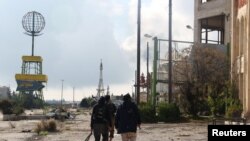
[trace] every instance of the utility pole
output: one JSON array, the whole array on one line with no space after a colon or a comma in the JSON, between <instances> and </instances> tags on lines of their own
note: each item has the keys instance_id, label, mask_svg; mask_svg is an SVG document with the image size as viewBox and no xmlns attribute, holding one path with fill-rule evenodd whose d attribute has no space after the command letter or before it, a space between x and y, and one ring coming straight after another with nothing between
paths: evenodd
<instances>
[{"instance_id":1,"label":"utility pole","mask_svg":"<svg viewBox=\"0 0 250 141\"><path fill-rule=\"evenodd\" d=\"M141 18L141 0L138 0L138 12L137 19L138 17L137 22L137 86L136 84L137 92L136 90L137 94L135 95L137 95L137 99L136 100L138 105L140 102L140 36L141 32L140 34Z\"/></svg>"},{"instance_id":2,"label":"utility pole","mask_svg":"<svg viewBox=\"0 0 250 141\"><path fill-rule=\"evenodd\" d=\"M172 101L172 0L169 0L169 79L168 77L169 81L169 103L173 102Z\"/></svg>"},{"instance_id":3,"label":"utility pole","mask_svg":"<svg viewBox=\"0 0 250 141\"><path fill-rule=\"evenodd\" d=\"M149 44L147 41L147 103L149 100Z\"/></svg>"},{"instance_id":4,"label":"utility pole","mask_svg":"<svg viewBox=\"0 0 250 141\"><path fill-rule=\"evenodd\" d=\"M149 86L150 82L149 84L150 81L148 80L152 80L149 78L151 77L149 73L149 43L147 40L147 102L150 102L149 93ZM152 36L148 34L145 34L144 37L148 38L152 38ZM152 82L151 85L152 87ZM152 96L151 99L152 101ZM152 94L152 91L151 92Z\"/></svg>"},{"instance_id":5,"label":"utility pole","mask_svg":"<svg viewBox=\"0 0 250 141\"><path fill-rule=\"evenodd\" d=\"M62 109L62 105L63 93L63 84L64 80L62 80L61 79L62 83L61 96L61 107Z\"/></svg>"},{"instance_id":6,"label":"utility pole","mask_svg":"<svg viewBox=\"0 0 250 141\"><path fill-rule=\"evenodd\" d=\"M75 99L75 93L74 93L75 91L75 87L73 87L73 108L75 106L75 102L74 97Z\"/></svg>"},{"instance_id":7,"label":"utility pole","mask_svg":"<svg viewBox=\"0 0 250 141\"><path fill-rule=\"evenodd\" d=\"M157 106L156 105L156 91L157 75L157 66L158 50L158 38L156 37L153 38L154 42L154 53L153 68L153 84L152 93L153 107Z\"/></svg>"},{"instance_id":8,"label":"utility pole","mask_svg":"<svg viewBox=\"0 0 250 141\"><path fill-rule=\"evenodd\" d=\"M135 91L134 98L137 103L137 71L135 71L135 80L134 87Z\"/></svg>"}]
</instances>

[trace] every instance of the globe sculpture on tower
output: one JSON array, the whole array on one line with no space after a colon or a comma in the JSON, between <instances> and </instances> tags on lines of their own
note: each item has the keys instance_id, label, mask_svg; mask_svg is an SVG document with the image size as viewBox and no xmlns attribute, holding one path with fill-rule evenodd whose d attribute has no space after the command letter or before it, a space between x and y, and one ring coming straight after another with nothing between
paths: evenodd
<instances>
[{"instance_id":1,"label":"globe sculpture on tower","mask_svg":"<svg viewBox=\"0 0 250 141\"><path fill-rule=\"evenodd\" d=\"M29 99L30 100L26 102L33 102L30 99L36 101L35 103L36 103L35 107L41 107L43 104L43 92L42 90L44 87L43 83L47 82L48 79L47 76L42 73L42 62L43 60L41 56L34 56L34 37L42 35L40 32L44 29L45 25L45 21L43 16L39 13L35 11L31 11L33 12L29 12L23 17L22 22L23 28L24 28L26 32L24 33L32 37L32 49L31 56L22 56L22 62L21 73L15 75L16 80L17 84L17 89L16 89L19 93L20 98L29 97ZM26 107L29 108L33 108L31 107ZM34 106L34 104L30 104ZM41 102L36 102L39 101Z\"/></svg>"},{"instance_id":2,"label":"globe sculpture on tower","mask_svg":"<svg viewBox=\"0 0 250 141\"><path fill-rule=\"evenodd\" d=\"M22 20L22 24L24 29L25 29L27 35L32 36L32 57L34 54L34 36L38 36L42 34L38 34L44 29L45 25L45 21L44 18L40 13L33 11L31 12L29 12L25 15L24 16Z\"/></svg>"}]
</instances>

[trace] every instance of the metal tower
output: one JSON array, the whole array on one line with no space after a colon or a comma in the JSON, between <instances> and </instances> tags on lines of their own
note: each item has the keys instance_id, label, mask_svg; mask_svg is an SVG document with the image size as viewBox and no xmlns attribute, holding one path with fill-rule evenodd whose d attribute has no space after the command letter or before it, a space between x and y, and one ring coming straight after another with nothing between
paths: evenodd
<instances>
[{"instance_id":1,"label":"metal tower","mask_svg":"<svg viewBox=\"0 0 250 141\"><path fill-rule=\"evenodd\" d=\"M102 61L101 59L100 68L100 73L99 82L97 90L97 97L99 100L100 96L104 96L104 89L105 91L103 84L103 77L102 73L103 69Z\"/></svg>"},{"instance_id":2,"label":"metal tower","mask_svg":"<svg viewBox=\"0 0 250 141\"><path fill-rule=\"evenodd\" d=\"M43 92L42 90L44 87L43 83L48 81L47 75L43 74L42 69L42 62L43 60L41 56L34 56L34 37L42 34L40 32L44 29L45 25L45 21L43 16L39 13L35 11L31 11L33 12L29 12L23 17L22 22L23 27L25 30L27 35L32 36L32 51L31 56L23 56L22 59L22 66L21 73L15 75L16 80L17 84L18 85L16 90L19 91L21 97L28 94L30 95L34 95L34 97L39 99L43 101Z\"/></svg>"}]
</instances>

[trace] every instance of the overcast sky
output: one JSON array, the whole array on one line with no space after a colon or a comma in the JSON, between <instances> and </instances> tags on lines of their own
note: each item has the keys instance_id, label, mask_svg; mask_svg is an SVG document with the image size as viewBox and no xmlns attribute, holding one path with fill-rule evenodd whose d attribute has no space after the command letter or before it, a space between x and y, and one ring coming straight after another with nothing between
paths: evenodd
<instances>
[{"instance_id":1,"label":"overcast sky","mask_svg":"<svg viewBox=\"0 0 250 141\"><path fill-rule=\"evenodd\" d=\"M35 47L34 54L43 57L43 73L48 75L48 82L44 91L44 99L60 99L61 94L62 78L64 81L64 98L72 101L73 87L75 87L75 96L77 100L90 95L96 95L100 72L99 68L101 59L103 63L103 78L105 90L109 84L111 93L116 95L124 93L131 93L133 84L135 79L137 39L137 0L0 0L0 86L9 86L13 92L16 88L15 74L21 72L21 68L22 62L21 57L24 55L31 55L31 37L26 35L21 22L23 17L27 12L36 11L42 14L45 18L46 24L41 36L35 37ZM146 66L146 42L148 41L150 45L150 51L153 52L153 43L151 39L148 39L142 36L147 33L160 38L168 39L168 0L142 0L141 41L141 69L145 74ZM178 40L192 41L193 37L192 30L186 29L186 25L193 25L193 0L173 0L173 39ZM150 60L152 63L152 53L150 53ZM152 66L150 66L150 71L152 70Z\"/></svg>"}]
</instances>

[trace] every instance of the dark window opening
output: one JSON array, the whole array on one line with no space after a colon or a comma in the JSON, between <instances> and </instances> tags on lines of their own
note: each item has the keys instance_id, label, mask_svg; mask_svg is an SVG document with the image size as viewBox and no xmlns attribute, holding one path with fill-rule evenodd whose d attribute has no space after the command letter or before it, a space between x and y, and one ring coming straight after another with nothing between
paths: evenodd
<instances>
[{"instance_id":1,"label":"dark window opening","mask_svg":"<svg viewBox=\"0 0 250 141\"><path fill-rule=\"evenodd\" d=\"M210 17L212 18L201 19L201 43L210 44L224 44L224 37L225 17L224 15L220 15L222 16Z\"/></svg>"}]
</instances>

